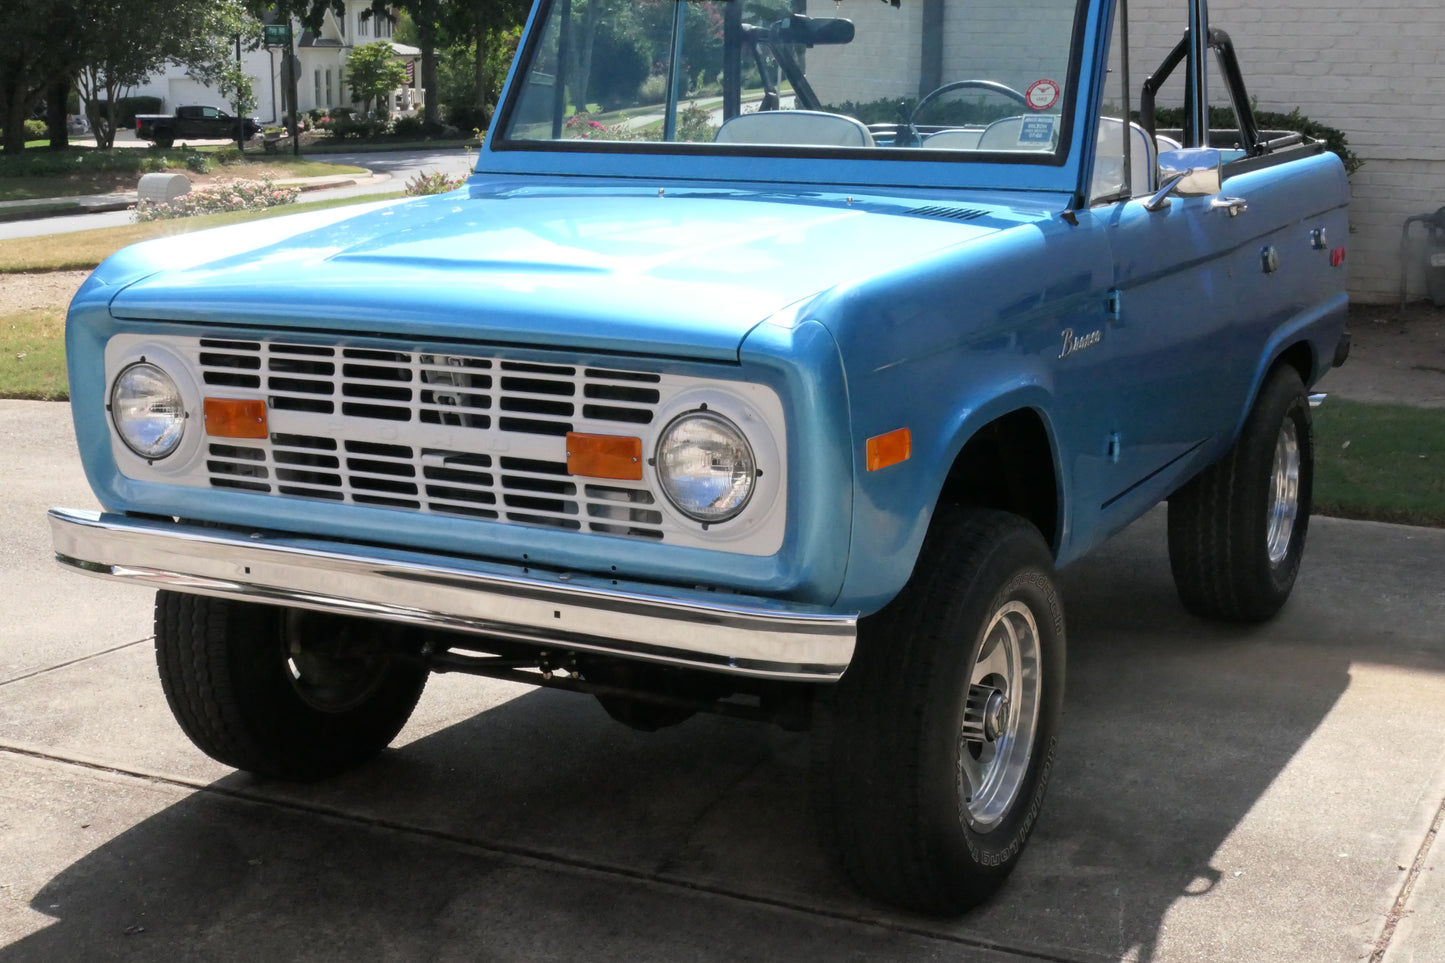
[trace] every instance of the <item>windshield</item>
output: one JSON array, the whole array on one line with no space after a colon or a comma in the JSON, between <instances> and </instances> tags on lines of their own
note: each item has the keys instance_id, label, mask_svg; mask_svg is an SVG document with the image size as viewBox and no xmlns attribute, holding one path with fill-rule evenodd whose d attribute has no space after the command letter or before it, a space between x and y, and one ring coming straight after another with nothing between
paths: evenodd
<instances>
[{"instance_id":1,"label":"windshield","mask_svg":"<svg viewBox=\"0 0 1445 963\"><path fill-rule=\"evenodd\" d=\"M670 144L685 143L756 154L901 148L951 151L956 158L1052 160L1067 148L1065 118L1072 106L1076 76L1075 39L1086 0L1038 0L1023 6L1012 0L781 0L550 0L526 49L499 125L501 146L588 149L589 145L626 142L644 150L666 150Z\"/></svg>"}]
</instances>

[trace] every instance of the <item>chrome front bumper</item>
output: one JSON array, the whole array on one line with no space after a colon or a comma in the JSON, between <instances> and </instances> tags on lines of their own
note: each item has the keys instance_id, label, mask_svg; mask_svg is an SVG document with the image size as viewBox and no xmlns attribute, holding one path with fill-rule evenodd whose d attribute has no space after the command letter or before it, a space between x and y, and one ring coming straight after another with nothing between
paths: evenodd
<instances>
[{"instance_id":1,"label":"chrome front bumper","mask_svg":"<svg viewBox=\"0 0 1445 963\"><path fill-rule=\"evenodd\" d=\"M526 643L555 652L588 652L769 678L827 681L839 678L851 659L856 637L856 615L838 615L784 602L735 596L710 597L701 591L654 594L639 586L614 586L606 580L455 562L412 552L370 553L362 546L261 533L245 534L164 520L54 508L48 513L57 561L82 572L184 592L431 626Z\"/></svg>"}]
</instances>

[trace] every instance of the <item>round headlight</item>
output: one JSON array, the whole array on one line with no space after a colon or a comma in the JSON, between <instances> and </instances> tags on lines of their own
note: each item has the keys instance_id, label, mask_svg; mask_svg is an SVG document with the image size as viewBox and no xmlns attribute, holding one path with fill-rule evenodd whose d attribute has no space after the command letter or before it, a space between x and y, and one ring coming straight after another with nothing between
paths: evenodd
<instances>
[{"instance_id":1,"label":"round headlight","mask_svg":"<svg viewBox=\"0 0 1445 963\"><path fill-rule=\"evenodd\" d=\"M180 443L184 429L185 416L183 398L174 380L156 365L140 361L125 368L115 380L110 393L110 404L112 419L123 442L136 454L150 460L161 459L171 454Z\"/></svg>"},{"instance_id":2,"label":"round headlight","mask_svg":"<svg viewBox=\"0 0 1445 963\"><path fill-rule=\"evenodd\" d=\"M663 432L657 445L656 466L663 491L673 506L692 519L706 523L723 522L742 512L755 487L756 462L751 448L741 431L729 420L711 412L694 412L676 418Z\"/></svg>"}]
</instances>

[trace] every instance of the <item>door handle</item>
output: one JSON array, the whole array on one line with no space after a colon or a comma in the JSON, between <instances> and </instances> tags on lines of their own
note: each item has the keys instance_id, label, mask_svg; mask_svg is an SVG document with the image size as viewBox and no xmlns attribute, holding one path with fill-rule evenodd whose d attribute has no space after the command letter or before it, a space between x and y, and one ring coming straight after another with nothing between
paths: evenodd
<instances>
[{"instance_id":1,"label":"door handle","mask_svg":"<svg viewBox=\"0 0 1445 963\"><path fill-rule=\"evenodd\" d=\"M1212 210L1226 210L1230 217L1235 217L1248 209L1248 203L1244 198L1234 197L1216 197L1211 202L1210 206Z\"/></svg>"}]
</instances>

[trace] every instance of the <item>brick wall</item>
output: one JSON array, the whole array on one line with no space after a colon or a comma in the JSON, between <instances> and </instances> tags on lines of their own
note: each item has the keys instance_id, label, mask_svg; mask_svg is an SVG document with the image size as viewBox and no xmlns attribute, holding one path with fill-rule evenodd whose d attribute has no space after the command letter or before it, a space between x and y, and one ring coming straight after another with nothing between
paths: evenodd
<instances>
[{"instance_id":1,"label":"brick wall","mask_svg":"<svg viewBox=\"0 0 1445 963\"><path fill-rule=\"evenodd\" d=\"M1210 0L1211 23L1233 37L1247 86L1259 109L1286 112L1298 107L1305 115L1346 132L1351 149L1366 163L1353 177L1349 261L1351 295L1360 301L1388 301L1399 297L1401 228L1406 217L1445 207L1445 1L1428 0ZM1130 0L1134 75L1140 81L1178 39L1185 23L1182 0ZM1405 258L1410 296L1424 296L1419 243L1411 243Z\"/></svg>"}]
</instances>

